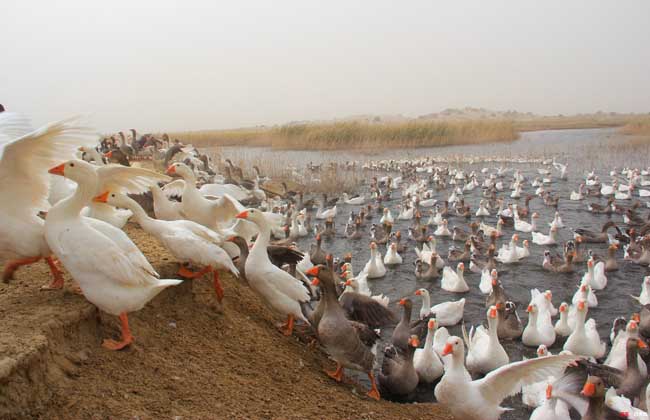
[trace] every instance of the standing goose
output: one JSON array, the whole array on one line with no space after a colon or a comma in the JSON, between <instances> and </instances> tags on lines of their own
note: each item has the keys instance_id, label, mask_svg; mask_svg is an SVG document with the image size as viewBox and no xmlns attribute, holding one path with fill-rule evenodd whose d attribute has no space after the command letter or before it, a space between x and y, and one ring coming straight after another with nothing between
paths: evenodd
<instances>
[{"instance_id":1,"label":"standing goose","mask_svg":"<svg viewBox=\"0 0 650 420\"><path fill-rule=\"evenodd\" d=\"M150 300L167 287L181 284L181 280L161 279L142 253L123 231L105 222L80 216L81 210L96 194L100 176L90 164L80 160L71 160L49 170L52 175L60 175L77 182L78 186L73 195L61 201L49 211L45 224L45 236L49 246L71 275L78 283L85 297L100 309L113 315L119 316L121 321L122 341L104 340L103 346L111 350L119 350L131 344L134 339L129 328L127 313L139 310ZM131 192L144 192L151 183L159 181L153 172L151 176L144 176L148 171L125 167L109 168L112 175L110 183L118 189Z\"/></svg>"},{"instance_id":2,"label":"standing goose","mask_svg":"<svg viewBox=\"0 0 650 420\"><path fill-rule=\"evenodd\" d=\"M159 220L149 217L141 206L131 198L118 192L106 191L93 200L117 207L129 209L133 213L136 220L143 230L156 238L178 261L198 264L204 267L201 271L195 273L182 266L178 274L186 278L196 278L208 273L212 274L215 293L219 302L223 299L224 293L223 288L219 280L218 270L227 270L237 277L239 273L228 255L221 247L223 243L223 238L211 230L200 224L187 220L179 220L173 221Z\"/></svg>"},{"instance_id":3,"label":"standing goose","mask_svg":"<svg viewBox=\"0 0 650 420\"><path fill-rule=\"evenodd\" d=\"M348 320L343 310L337 301L335 284L331 281L332 276L325 276L321 281L320 276L321 270L327 270L324 266L320 265L311 268L307 274L315 276L313 284L321 286L324 307L318 323L317 332L319 340L327 352L337 362L337 369L333 372L326 371L327 374L338 382L342 381L344 368L365 372L369 377L371 384L371 389L367 395L371 398L379 400L380 395L376 385L373 370L375 359L372 349L378 337L376 333L363 324Z\"/></svg>"},{"instance_id":4,"label":"standing goose","mask_svg":"<svg viewBox=\"0 0 650 420\"><path fill-rule=\"evenodd\" d=\"M384 350L384 357L381 370L379 377L379 383L382 389L391 395L400 396L408 396L414 391L418 384L419 380L413 361L415 350L419 345L419 340L416 335L412 335L408 340L406 349L402 352L390 345Z\"/></svg>"},{"instance_id":5,"label":"standing goose","mask_svg":"<svg viewBox=\"0 0 650 420\"><path fill-rule=\"evenodd\" d=\"M258 228L260 233L251 250L246 262L246 275L250 286L263 297L269 306L277 312L287 317L283 333L288 336L292 334L295 318L308 323L301 310L300 303L309 301L309 294L304 285L290 274L272 264L269 258L267 248L270 242L271 228L266 216L257 209L248 209L240 213L235 217L253 222Z\"/></svg>"},{"instance_id":6,"label":"standing goose","mask_svg":"<svg viewBox=\"0 0 650 420\"><path fill-rule=\"evenodd\" d=\"M487 331L482 325L474 329L473 325L468 336L464 335L468 350L466 363L468 371L472 373L485 374L509 363L509 358L502 345L500 344L497 332L498 330L498 315L496 306L491 306L487 312L487 316L488 326Z\"/></svg>"},{"instance_id":7,"label":"standing goose","mask_svg":"<svg viewBox=\"0 0 650 420\"><path fill-rule=\"evenodd\" d=\"M8 282L19 267L34 263L44 258L48 265L52 274L52 282L43 289L58 289L63 287L63 277L53 258L51 250L44 237L44 220L37 215L39 211L49 210L48 193L50 178L46 172L53 165L63 160L73 157L78 146L94 147L98 137L88 130L77 127L72 120L65 120L49 124L37 130L32 129L27 119L15 113L3 112L0 115L0 203L0 221L0 261L4 262L3 281Z\"/></svg>"},{"instance_id":8,"label":"standing goose","mask_svg":"<svg viewBox=\"0 0 650 420\"><path fill-rule=\"evenodd\" d=\"M432 318L428 322L428 329L426 338L424 348L419 348L415 350L413 361L420 383L431 384L445 372L441 361L438 355L433 348L434 335L437 327L436 320Z\"/></svg>"}]
</instances>

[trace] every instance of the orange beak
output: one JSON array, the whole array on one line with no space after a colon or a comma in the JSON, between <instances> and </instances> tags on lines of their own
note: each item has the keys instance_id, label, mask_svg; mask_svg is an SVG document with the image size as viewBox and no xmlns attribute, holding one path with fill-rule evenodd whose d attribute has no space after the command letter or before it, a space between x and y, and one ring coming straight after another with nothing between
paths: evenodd
<instances>
[{"instance_id":1,"label":"orange beak","mask_svg":"<svg viewBox=\"0 0 650 420\"><path fill-rule=\"evenodd\" d=\"M109 194L109 191L105 191L105 192L93 198L93 202L103 203L107 203L108 198Z\"/></svg>"},{"instance_id":2,"label":"orange beak","mask_svg":"<svg viewBox=\"0 0 650 420\"><path fill-rule=\"evenodd\" d=\"M247 219L249 215L249 213L246 209L245 211L243 211L236 216L236 218L241 219Z\"/></svg>"},{"instance_id":3,"label":"orange beak","mask_svg":"<svg viewBox=\"0 0 650 420\"><path fill-rule=\"evenodd\" d=\"M582 396L590 397L594 395L596 391L596 389L595 384L594 384L590 382L586 382L581 392Z\"/></svg>"},{"instance_id":4,"label":"orange beak","mask_svg":"<svg viewBox=\"0 0 650 420\"><path fill-rule=\"evenodd\" d=\"M504 304L500 302L496 304L497 311L498 310L504 309Z\"/></svg>"},{"instance_id":5,"label":"orange beak","mask_svg":"<svg viewBox=\"0 0 650 420\"><path fill-rule=\"evenodd\" d=\"M172 175L176 174L176 167L173 165L172 165L167 168L166 173L168 175Z\"/></svg>"},{"instance_id":6,"label":"orange beak","mask_svg":"<svg viewBox=\"0 0 650 420\"><path fill-rule=\"evenodd\" d=\"M453 352L453 348L451 344L447 343L443 349L442 354L444 356L451 354Z\"/></svg>"},{"instance_id":7,"label":"orange beak","mask_svg":"<svg viewBox=\"0 0 650 420\"><path fill-rule=\"evenodd\" d=\"M638 342L638 348L640 349L644 349L648 348L648 346L644 341L639 339Z\"/></svg>"},{"instance_id":8,"label":"orange beak","mask_svg":"<svg viewBox=\"0 0 650 420\"><path fill-rule=\"evenodd\" d=\"M320 282L320 281L317 277L315 278L311 281L311 285L314 286L319 286Z\"/></svg>"},{"instance_id":9,"label":"orange beak","mask_svg":"<svg viewBox=\"0 0 650 420\"><path fill-rule=\"evenodd\" d=\"M109 158L112 158L113 154L113 153L114 152L110 151L106 153L105 152L104 157L111 159Z\"/></svg>"},{"instance_id":10,"label":"orange beak","mask_svg":"<svg viewBox=\"0 0 650 420\"><path fill-rule=\"evenodd\" d=\"M430 319L428 323L428 328L430 329L434 329L435 327L435 322L437 322L433 319Z\"/></svg>"},{"instance_id":11,"label":"orange beak","mask_svg":"<svg viewBox=\"0 0 650 420\"><path fill-rule=\"evenodd\" d=\"M409 344L413 347L415 348L419 346L420 343L418 338L416 336L412 336L409 341Z\"/></svg>"},{"instance_id":12,"label":"orange beak","mask_svg":"<svg viewBox=\"0 0 650 420\"><path fill-rule=\"evenodd\" d=\"M420 290L416 290L415 293L415 295L419 296L423 294L422 293Z\"/></svg>"},{"instance_id":13,"label":"orange beak","mask_svg":"<svg viewBox=\"0 0 650 420\"><path fill-rule=\"evenodd\" d=\"M553 388L551 384L549 384L546 389L546 399L551 399L552 397L552 390Z\"/></svg>"},{"instance_id":14,"label":"orange beak","mask_svg":"<svg viewBox=\"0 0 650 420\"><path fill-rule=\"evenodd\" d=\"M55 175L64 176L64 169L65 165L64 164L60 164L60 165L54 167L49 170L48 173Z\"/></svg>"},{"instance_id":15,"label":"orange beak","mask_svg":"<svg viewBox=\"0 0 650 420\"><path fill-rule=\"evenodd\" d=\"M318 276L320 270L318 266L315 266L311 268L305 273L312 276Z\"/></svg>"},{"instance_id":16,"label":"orange beak","mask_svg":"<svg viewBox=\"0 0 650 420\"><path fill-rule=\"evenodd\" d=\"M533 312L533 306L531 305L530 304L527 308L526 312L530 313Z\"/></svg>"},{"instance_id":17,"label":"orange beak","mask_svg":"<svg viewBox=\"0 0 650 420\"><path fill-rule=\"evenodd\" d=\"M560 305L559 311L562 312L566 312L566 307L562 305L561 307Z\"/></svg>"},{"instance_id":18,"label":"orange beak","mask_svg":"<svg viewBox=\"0 0 650 420\"><path fill-rule=\"evenodd\" d=\"M352 282L351 280L346 280L344 284L346 285L344 286L349 286L353 283Z\"/></svg>"},{"instance_id":19,"label":"orange beak","mask_svg":"<svg viewBox=\"0 0 650 420\"><path fill-rule=\"evenodd\" d=\"M490 309L489 313L489 317L494 319L495 318L497 317L497 311L496 307L494 307Z\"/></svg>"},{"instance_id":20,"label":"orange beak","mask_svg":"<svg viewBox=\"0 0 650 420\"><path fill-rule=\"evenodd\" d=\"M584 310L585 306L585 302L584 301L580 301L578 304L578 309L580 310Z\"/></svg>"},{"instance_id":21,"label":"orange beak","mask_svg":"<svg viewBox=\"0 0 650 420\"><path fill-rule=\"evenodd\" d=\"M404 304L405 306L406 301L405 299L401 299L399 302L399 305L403 306Z\"/></svg>"}]
</instances>

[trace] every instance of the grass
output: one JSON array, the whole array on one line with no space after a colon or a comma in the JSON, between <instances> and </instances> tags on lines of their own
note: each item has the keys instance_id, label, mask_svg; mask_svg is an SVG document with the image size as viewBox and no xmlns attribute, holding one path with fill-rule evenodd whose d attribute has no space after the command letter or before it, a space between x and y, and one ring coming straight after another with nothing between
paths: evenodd
<instances>
[{"instance_id":1,"label":"grass","mask_svg":"<svg viewBox=\"0 0 650 420\"><path fill-rule=\"evenodd\" d=\"M515 128L520 131L532 131L562 129L579 129L598 128L619 127L624 126L629 123L632 118L630 115L624 115L620 114L612 115L605 114L601 115L592 114L583 116L558 116L538 117L527 120L519 120L515 122Z\"/></svg>"},{"instance_id":2,"label":"grass","mask_svg":"<svg viewBox=\"0 0 650 420\"><path fill-rule=\"evenodd\" d=\"M632 121L623 126L621 130L624 134L635 135L650 135L650 117L646 117L644 118L639 118Z\"/></svg>"},{"instance_id":3,"label":"grass","mask_svg":"<svg viewBox=\"0 0 650 420\"><path fill-rule=\"evenodd\" d=\"M335 123L287 125L270 128L212 131L199 131L176 133L170 133L171 137L200 147L231 146L266 146L278 149L323 150L428 147L469 144L479 144L514 141L519 137L511 121L499 120L479 120L477 121L442 121L430 122L414 121L402 123L376 124L357 122L339 122Z\"/></svg>"}]
</instances>

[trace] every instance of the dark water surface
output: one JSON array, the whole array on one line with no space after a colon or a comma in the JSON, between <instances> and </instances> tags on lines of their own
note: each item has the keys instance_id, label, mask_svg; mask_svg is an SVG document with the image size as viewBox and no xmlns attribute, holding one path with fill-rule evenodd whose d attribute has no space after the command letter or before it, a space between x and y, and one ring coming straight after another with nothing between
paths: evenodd
<instances>
[{"instance_id":1,"label":"dark water surface","mask_svg":"<svg viewBox=\"0 0 650 420\"><path fill-rule=\"evenodd\" d=\"M586 210L586 201L572 201L568 199L571 191L577 189L587 170L595 169L602 182L611 185L610 170L615 166L648 167L648 155L609 149L605 146L621 137L614 128L589 130L561 130L524 133L521 139L511 144L500 144L492 146L469 146L392 151L371 155L353 154L345 152L322 153L310 152L275 152L261 149L244 151L249 155L264 153L264 159L285 160L298 166L310 161L418 158L429 156L435 159L443 157L475 157L478 162L450 164L464 170L466 174L474 170L479 174L479 184L486 177L479 171L487 166L492 174L501 164L479 161L490 157L538 159L544 157L557 156L558 161L569 164L569 181L559 181L558 171L553 170L553 183L545 187L561 198L559 210L566 227L558 231L559 244L573 238L570 228L586 228L599 231L609 217L605 215L594 215ZM389 268L386 277L368 281L373 294L384 294L390 297L392 310L399 311L398 300L403 297L410 297L414 303L414 317L418 317L421 299L413 293L422 286L430 291L432 305L446 301L466 298L464 320L467 326L485 323L485 297L478 289L480 274L471 273L466 265L465 278L471 290L461 295L441 290L439 281L429 283L416 281L414 273L415 243L408 240L407 230L413 221L396 221L392 229L402 231L403 240L407 240L408 250L402 254L404 263L395 268ZM541 292L549 288L553 293L553 303L557 309L562 301L570 302L586 269L586 263L577 264L578 270L572 274L554 274L541 269L545 247L533 244L531 234L519 232L520 242L527 238L530 242L531 255L519 264L498 265L499 276L509 296L518 306L518 313L525 325L527 318L525 310L530 298L530 290L537 287ZM649 272L646 268L622 261L623 249L618 251L620 270L607 274L609 282L605 290L597 292L599 307L589 309L588 317L596 319L601 338L607 342L612 320L619 316L627 317L640 308L628 295L639 295L642 279ZM359 207L339 204L336 224L338 235L335 239L324 241L324 249L339 257L350 251L353 255L353 264L356 275L369 259L369 222L366 228L368 236L356 241L344 238L343 231L351 210L358 213ZM531 212L539 212L538 229L546 234L556 209L546 206L539 197L530 202ZM535 357L535 348L525 348L520 341L502 342L512 361L518 361L524 357ZM503 419L527 419L530 411L521 404L521 396L506 400L505 405L516 409L503 415ZM503 166L520 169L529 182L539 176L536 169L544 167L541 163L510 163ZM465 202L470 205L474 215L483 191L478 187L465 194ZM438 237L438 252L446 259L447 250L452 244L462 248L464 243ZM511 200L508 187L513 179L511 172L503 179L505 190L498 195L508 202L520 202L523 206L523 200ZM417 401L434 401L433 387L418 389ZM395 190L392 200L386 204L397 220L400 192ZM449 229L456 225L468 230L468 221L452 217L449 221ZM511 238L514 228L504 228L504 235L498 242L497 249ZM379 366L382 358L383 344L390 340L391 330L382 331L383 342L379 347ZM590 244L589 248L601 255L606 255L607 244ZM561 350L564 340L559 338L550 349L554 355ZM314 239L312 235L299 242L300 247L307 250ZM241 149L235 150L222 149L224 154L241 158ZM433 196L440 201L446 200L450 193L449 189ZM626 227L619 214L611 217L621 228ZM492 215L484 220L489 225L496 226L496 216ZM370 173L360 192L368 196L367 185L371 177ZM534 189L528 184L521 195L534 194ZM461 335L460 326L450 328L450 334ZM602 204L607 200L602 198L588 200ZM550 248L553 253L562 251L560 246ZM376 214L372 222L378 223L380 216ZM639 212L644 217L648 210L644 208ZM619 203L628 207L631 201ZM383 256L386 246L380 246Z\"/></svg>"}]
</instances>

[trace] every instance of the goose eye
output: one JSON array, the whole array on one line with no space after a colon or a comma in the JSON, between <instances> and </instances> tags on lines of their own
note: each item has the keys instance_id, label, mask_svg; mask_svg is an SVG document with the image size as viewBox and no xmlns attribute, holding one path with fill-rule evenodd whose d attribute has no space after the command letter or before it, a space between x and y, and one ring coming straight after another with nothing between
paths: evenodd
<instances>
[{"instance_id":1,"label":"goose eye","mask_svg":"<svg viewBox=\"0 0 650 420\"><path fill-rule=\"evenodd\" d=\"M70 163L70 167L74 167L75 166L74 163Z\"/></svg>"},{"instance_id":2,"label":"goose eye","mask_svg":"<svg viewBox=\"0 0 650 420\"><path fill-rule=\"evenodd\" d=\"M111 197L115 198L115 194L112 194Z\"/></svg>"}]
</instances>

